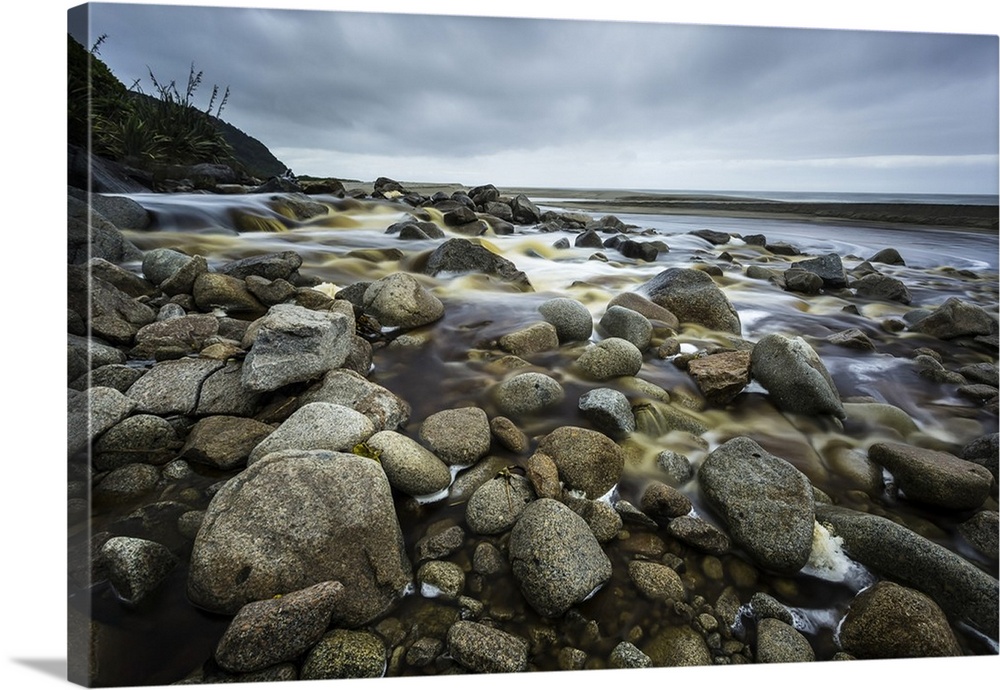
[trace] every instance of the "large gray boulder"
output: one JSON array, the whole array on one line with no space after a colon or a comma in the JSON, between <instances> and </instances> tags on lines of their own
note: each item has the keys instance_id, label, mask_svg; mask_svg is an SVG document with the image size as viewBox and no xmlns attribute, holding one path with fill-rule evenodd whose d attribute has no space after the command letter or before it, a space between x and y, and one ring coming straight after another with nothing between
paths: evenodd
<instances>
[{"instance_id":1,"label":"large gray boulder","mask_svg":"<svg viewBox=\"0 0 1000 690\"><path fill-rule=\"evenodd\" d=\"M421 425L419 431L420 441L446 463L450 465L470 465L482 458L489 452L492 439L489 420L485 411L477 407L465 407L439 411L427 417Z\"/></svg>"},{"instance_id":2,"label":"large gray boulder","mask_svg":"<svg viewBox=\"0 0 1000 690\"><path fill-rule=\"evenodd\" d=\"M493 397L498 408L502 414L517 419L545 410L558 404L565 398L565 392L560 383L550 376L537 372L525 372L511 377L496 385L493 390Z\"/></svg>"},{"instance_id":3,"label":"large gray boulder","mask_svg":"<svg viewBox=\"0 0 1000 690\"><path fill-rule=\"evenodd\" d=\"M624 452L613 440L598 431L572 426L564 426L556 429L541 439L537 451L552 458L558 469L559 475L567 488L582 491L589 498L596 499L604 495L619 482L624 466Z\"/></svg>"},{"instance_id":4,"label":"large gray boulder","mask_svg":"<svg viewBox=\"0 0 1000 690\"><path fill-rule=\"evenodd\" d=\"M555 326L559 342L563 343L588 340L593 332L593 317L585 305L577 300L568 298L553 298L541 304L538 309L543 318L548 322Z\"/></svg>"},{"instance_id":5,"label":"large gray boulder","mask_svg":"<svg viewBox=\"0 0 1000 690\"><path fill-rule=\"evenodd\" d=\"M218 643L215 653L215 661L225 670L235 673L246 673L261 670L284 661L293 660L318 642L329 626L332 614L343 593L343 586L338 582L323 582L298 591L285 594L281 597L248 603L238 611Z\"/></svg>"},{"instance_id":6,"label":"large gray boulder","mask_svg":"<svg viewBox=\"0 0 1000 690\"><path fill-rule=\"evenodd\" d=\"M917 658L941 656L960 656L962 652L944 613L932 599L918 591L887 581L882 581L856 595L840 627L839 639L843 650L860 659Z\"/></svg>"},{"instance_id":7,"label":"large gray boulder","mask_svg":"<svg viewBox=\"0 0 1000 690\"><path fill-rule=\"evenodd\" d=\"M93 211L88 203L69 194L67 198L67 230L68 264L83 264L95 257L104 259L113 263L121 263L141 260L143 254L134 244L127 240L113 223L100 214Z\"/></svg>"},{"instance_id":8,"label":"large gray boulder","mask_svg":"<svg viewBox=\"0 0 1000 690\"><path fill-rule=\"evenodd\" d=\"M768 392L777 407L790 412L808 415L832 415L840 419L847 417L834 381L819 356L801 337L789 338L773 332L761 339L754 347L751 354L750 373Z\"/></svg>"},{"instance_id":9,"label":"large gray boulder","mask_svg":"<svg viewBox=\"0 0 1000 690\"><path fill-rule=\"evenodd\" d=\"M492 252L478 243L462 238L452 238L439 245L428 258L424 271L427 275L436 276L442 273L480 273L497 277L506 282L512 283L521 289L529 291L532 289L526 275L507 259Z\"/></svg>"},{"instance_id":10,"label":"large gray boulder","mask_svg":"<svg viewBox=\"0 0 1000 690\"><path fill-rule=\"evenodd\" d=\"M368 446L378 455L383 470L391 486L396 489L412 496L424 496L434 494L448 487L451 482L451 474L447 465L433 453L411 438L393 430L384 430L376 433L368 439Z\"/></svg>"},{"instance_id":11,"label":"large gray boulder","mask_svg":"<svg viewBox=\"0 0 1000 690\"><path fill-rule=\"evenodd\" d=\"M291 383L303 382L320 378L327 372L342 366L350 351L353 328L344 314L330 311L321 312L290 304L279 304L271 307L266 315L254 322L244 338L244 347L249 349L243 365L242 380L245 386L256 391L271 391Z\"/></svg>"},{"instance_id":12,"label":"large gray boulder","mask_svg":"<svg viewBox=\"0 0 1000 690\"><path fill-rule=\"evenodd\" d=\"M69 457L85 449L93 440L125 418L135 408L135 402L117 390L109 387L94 386L83 392L67 388L67 449Z\"/></svg>"},{"instance_id":13,"label":"large gray boulder","mask_svg":"<svg viewBox=\"0 0 1000 690\"><path fill-rule=\"evenodd\" d=\"M192 602L208 610L232 614L249 602L267 599L335 579L344 585L343 597L333 616L333 623L359 627L385 613L403 595L412 575L395 509L391 490L384 472L375 461L355 455L321 450L278 452L266 457L228 481L211 501L192 550L187 591Z\"/></svg>"},{"instance_id":14,"label":"large gray boulder","mask_svg":"<svg viewBox=\"0 0 1000 690\"><path fill-rule=\"evenodd\" d=\"M419 283L414 277L406 273L393 273L372 283L367 289L363 297L363 304L365 311L375 317L382 325L407 329L411 329L430 324L442 318L444 314L444 307L440 300Z\"/></svg>"},{"instance_id":15,"label":"large gray boulder","mask_svg":"<svg viewBox=\"0 0 1000 690\"><path fill-rule=\"evenodd\" d=\"M899 524L885 518L832 505L816 504L816 519L844 542L843 547L848 556L884 576L930 596L949 617L965 622L975 629L995 639L998 634L998 615L1000 587L996 579L955 553Z\"/></svg>"},{"instance_id":16,"label":"large gray boulder","mask_svg":"<svg viewBox=\"0 0 1000 690\"><path fill-rule=\"evenodd\" d=\"M527 601L541 616L552 617L560 616L572 606L588 598L612 576L612 564L584 519L563 504L553 499L542 498L527 505L511 531L509 550L513 575Z\"/></svg>"},{"instance_id":17,"label":"large gray boulder","mask_svg":"<svg viewBox=\"0 0 1000 690\"><path fill-rule=\"evenodd\" d=\"M714 330L741 335L741 324L738 314L723 292L707 273L696 269L680 268L675 267L665 270L639 287L637 292L643 294L656 304L668 310L678 318L681 323L692 322Z\"/></svg>"},{"instance_id":18,"label":"large gray boulder","mask_svg":"<svg viewBox=\"0 0 1000 690\"><path fill-rule=\"evenodd\" d=\"M825 255L804 260L794 263L793 267L818 275L822 279L824 288L844 288L847 284L847 276L840 257L833 252Z\"/></svg>"},{"instance_id":19,"label":"large gray boulder","mask_svg":"<svg viewBox=\"0 0 1000 690\"><path fill-rule=\"evenodd\" d=\"M344 406L331 403L318 402L305 405L297 410L253 449L247 460L248 467L272 452L290 450L325 450L350 452L356 445L365 441L375 433L374 425L365 415Z\"/></svg>"},{"instance_id":20,"label":"large gray boulder","mask_svg":"<svg viewBox=\"0 0 1000 690\"><path fill-rule=\"evenodd\" d=\"M135 404L136 411L155 415L190 414L196 409L203 384L210 375L223 368L224 363L215 360L186 358L157 363L132 385L127 391L127 395Z\"/></svg>"},{"instance_id":21,"label":"large gray boulder","mask_svg":"<svg viewBox=\"0 0 1000 690\"><path fill-rule=\"evenodd\" d=\"M967 336L988 335L997 331L997 319L980 306L962 300L956 297L950 297L930 314L912 325L910 329L942 339L951 339Z\"/></svg>"},{"instance_id":22,"label":"large gray boulder","mask_svg":"<svg viewBox=\"0 0 1000 690\"><path fill-rule=\"evenodd\" d=\"M981 465L961 459L943 451L937 451L899 443L881 442L872 445L869 449L869 458L889 471L907 499L943 508L955 510L966 510L978 508L989 496L993 478L989 470Z\"/></svg>"},{"instance_id":23,"label":"large gray boulder","mask_svg":"<svg viewBox=\"0 0 1000 690\"><path fill-rule=\"evenodd\" d=\"M745 437L738 437L719 446L706 457L698 471L700 485L710 505L722 518L735 542L744 548L760 566L776 572L789 574L797 572L807 563L811 551L814 525L814 502L812 488L807 478L790 463L769 453L753 440Z\"/></svg>"},{"instance_id":24,"label":"large gray boulder","mask_svg":"<svg viewBox=\"0 0 1000 690\"><path fill-rule=\"evenodd\" d=\"M339 404L357 411L368 417L378 430L393 430L406 424L411 412L411 407L407 402L387 389L348 369L335 369L327 373L319 384L313 387L300 398L300 406L314 402L325 402Z\"/></svg>"},{"instance_id":25,"label":"large gray boulder","mask_svg":"<svg viewBox=\"0 0 1000 690\"><path fill-rule=\"evenodd\" d=\"M623 376L633 376L637 374L643 365L643 357L641 351L632 343L622 338L608 337L588 346L578 358L575 365L585 376L597 380L607 380Z\"/></svg>"}]
</instances>

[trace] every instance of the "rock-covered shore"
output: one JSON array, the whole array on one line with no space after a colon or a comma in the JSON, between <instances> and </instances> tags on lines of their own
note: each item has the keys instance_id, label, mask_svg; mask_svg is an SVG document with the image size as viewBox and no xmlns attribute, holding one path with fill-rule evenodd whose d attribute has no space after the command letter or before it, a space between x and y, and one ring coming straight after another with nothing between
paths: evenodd
<instances>
[{"instance_id":1,"label":"rock-covered shore","mask_svg":"<svg viewBox=\"0 0 1000 690\"><path fill-rule=\"evenodd\" d=\"M409 216L386 227L385 250L404 254L409 241L434 245L382 277L328 289L290 248L223 262L165 247L140 250L120 229L141 230L156 223L144 208L126 197L69 195L68 385L70 581L89 596L140 614L180 579L188 602L225 622L206 657L170 681L186 683L942 656L997 651L997 304L954 296L935 304L918 300L891 269L906 264L893 247L853 262L836 254L806 256L787 243L705 229L696 236L730 268L764 287L805 300L837 296L900 309L872 330L848 328L830 334L825 344L863 355L892 339L894 351L906 349L913 376L962 397L965 434L946 440L925 434L907 411L866 396L843 396L813 342L782 329L748 341L723 269L701 262L666 268L593 311L577 298L540 298L531 317L469 351L495 373L467 405L440 404L380 385L377 363L422 346L457 306L439 287L456 276L480 275L512 296L534 293L530 276L483 240L531 231L593 249L594 260L652 264L672 250L668 243L612 217L542 210L524 195L506 196L491 185L427 197L383 177L369 190L323 189L340 199L391 201ZM823 645L790 578L803 574L834 582L845 563L853 565L846 611ZM760 406L840 441L807 452L719 423L719 414L739 417ZM293 220L328 214L329 206L285 184L261 190ZM671 367L692 384L686 391L664 389L644 374L649 367ZM925 529L889 518L895 504L912 507ZM96 681L116 678L96 650L87 673ZM963 549L942 546L939 523L956 526ZM649 446L670 433L683 438L687 453ZM100 623L83 631L99 651L104 634ZM842 479L819 486L834 466Z\"/></svg>"}]
</instances>

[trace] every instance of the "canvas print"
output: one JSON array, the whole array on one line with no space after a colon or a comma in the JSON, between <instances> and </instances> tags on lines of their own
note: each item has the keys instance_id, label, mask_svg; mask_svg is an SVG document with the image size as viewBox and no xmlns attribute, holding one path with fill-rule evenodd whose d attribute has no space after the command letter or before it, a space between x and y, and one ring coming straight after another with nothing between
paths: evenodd
<instances>
[{"instance_id":1,"label":"canvas print","mask_svg":"<svg viewBox=\"0 0 1000 690\"><path fill-rule=\"evenodd\" d=\"M68 640L70 681L100 687L469 675L783 664L832 673L841 663L998 655L998 36L91 2L68 11L68 129Z\"/></svg>"}]
</instances>

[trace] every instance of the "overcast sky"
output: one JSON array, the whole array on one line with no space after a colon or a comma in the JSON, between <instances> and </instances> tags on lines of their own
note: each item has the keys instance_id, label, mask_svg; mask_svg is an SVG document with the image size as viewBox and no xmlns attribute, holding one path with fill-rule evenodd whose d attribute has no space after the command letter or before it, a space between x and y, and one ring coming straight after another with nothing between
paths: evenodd
<instances>
[{"instance_id":1,"label":"overcast sky","mask_svg":"<svg viewBox=\"0 0 1000 690\"><path fill-rule=\"evenodd\" d=\"M370 180L382 174L397 179L521 185L665 189L997 193L998 180L998 43L996 35L946 34L501 17L478 17L223 7L127 5L92 3L89 42L107 33L99 55L127 86L137 79L151 93L150 68L160 81L185 81L192 61L205 78L195 101L206 106L213 83L232 90L222 117L267 145L295 173ZM311 5L338 9L345 4L331 1Z\"/></svg>"}]
</instances>

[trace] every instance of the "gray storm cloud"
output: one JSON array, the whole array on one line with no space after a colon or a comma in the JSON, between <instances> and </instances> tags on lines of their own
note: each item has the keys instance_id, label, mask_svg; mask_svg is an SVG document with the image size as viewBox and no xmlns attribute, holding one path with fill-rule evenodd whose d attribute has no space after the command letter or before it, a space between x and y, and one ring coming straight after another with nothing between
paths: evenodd
<instances>
[{"instance_id":1,"label":"gray storm cloud","mask_svg":"<svg viewBox=\"0 0 1000 690\"><path fill-rule=\"evenodd\" d=\"M656 160L688 165L701 161L790 161L892 157L979 156L994 161L997 153L997 37L985 36L549 20L98 4L92 6L92 36L108 34L100 55L126 85L139 78L148 92L147 66L161 79L185 80L192 61L209 84L229 85L232 94L223 117L277 151L318 161L328 150L330 165L356 157L505 161L542 152L584 161L628 161L627 151L641 151L637 165Z\"/></svg>"}]
</instances>

